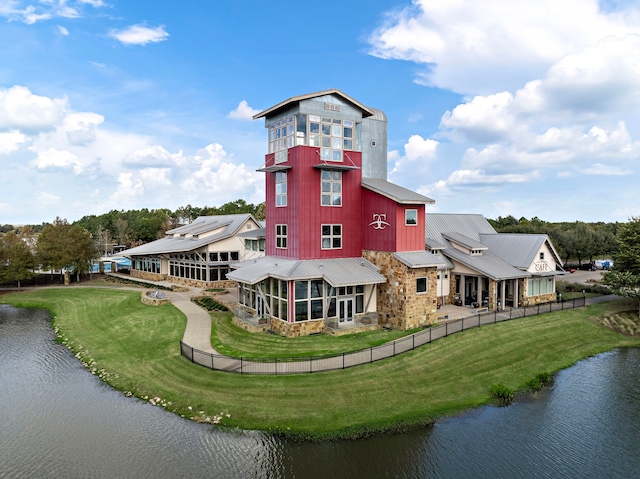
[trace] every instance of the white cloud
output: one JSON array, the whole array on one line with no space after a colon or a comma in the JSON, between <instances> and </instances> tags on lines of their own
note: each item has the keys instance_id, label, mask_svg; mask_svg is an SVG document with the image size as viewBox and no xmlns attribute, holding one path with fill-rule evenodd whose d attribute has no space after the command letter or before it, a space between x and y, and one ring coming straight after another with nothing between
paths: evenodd
<instances>
[{"instance_id":1,"label":"white cloud","mask_svg":"<svg viewBox=\"0 0 640 479\"><path fill-rule=\"evenodd\" d=\"M596 163L590 167L583 170L583 173L588 175L609 176L622 176L629 175L635 173L631 170L618 168L618 167L606 165L600 163Z\"/></svg>"},{"instance_id":2,"label":"white cloud","mask_svg":"<svg viewBox=\"0 0 640 479\"><path fill-rule=\"evenodd\" d=\"M236 109L231 111L228 116L232 119L245 120L249 121L253 120L253 116L260 112L260 110L252 109L248 104L246 100L242 100L238 105Z\"/></svg>"},{"instance_id":3,"label":"white cloud","mask_svg":"<svg viewBox=\"0 0 640 479\"><path fill-rule=\"evenodd\" d=\"M23 131L39 131L52 129L58 124L65 114L67 107L67 99L56 99L35 95L27 88L22 86L15 86L8 89L0 89L0 129L15 129Z\"/></svg>"},{"instance_id":4,"label":"white cloud","mask_svg":"<svg viewBox=\"0 0 640 479\"><path fill-rule=\"evenodd\" d=\"M21 145L27 143L28 141L27 137L18 131L13 130L6 132L0 132L0 155L4 155L15 152L19 149Z\"/></svg>"},{"instance_id":5,"label":"white cloud","mask_svg":"<svg viewBox=\"0 0 640 479\"><path fill-rule=\"evenodd\" d=\"M579 51L586 45L594 45L602 38L638 32L640 17L636 14L623 15L619 13L600 10L598 0L539 0L535 2L515 2L511 0L488 0L483 2L423 0L414 0L412 6L389 14L384 24L370 36L371 53L381 58L406 60L425 65L425 71L415 80L419 83L464 93L484 94L513 89L533 78L539 78L553 64L569 53Z\"/></svg>"},{"instance_id":6,"label":"white cloud","mask_svg":"<svg viewBox=\"0 0 640 479\"><path fill-rule=\"evenodd\" d=\"M37 158L35 159L34 164L38 169L57 168L63 168L72 167L75 174L79 174L83 171L83 166L79 160L79 158L70 152L65 150L60 151L53 148L38 152Z\"/></svg>"},{"instance_id":7,"label":"white cloud","mask_svg":"<svg viewBox=\"0 0 640 479\"><path fill-rule=\"evenodd\" d=\"M69 33L68 29L62 26L58 25L57 27L60 34L61 34L64 36L68 36L69 34Z\"/></svg>"},{"instance_id":8,"label":"white cloud","mask_svg":"<svg viewBox=\"0 0 640 479\"><path fill-rule=\"evenodd\" d=\"M142 25L134 25L122 30L110 30L109 35L126 45L145 45L149 43L157 43L166 40L170 35L164 30L164 26L153 27L153 28Z\"/></svg>"},{"instance_id":9,"label":"white cloud","mask_svg":"<svg viewBox=\"0 0 640 479\"><path fill-rule=\"evenodd\" d=\"M394 161L394 166L389 175L404 170L408 164L417 163L424 164L431 161L435 158L437 149L439 142L432 139L425 139L418 135L412 135L404 146L404 156L401 156L399 152L395 150L389 153L388 157L388 161Z\"/></svg>"}]
</instances>

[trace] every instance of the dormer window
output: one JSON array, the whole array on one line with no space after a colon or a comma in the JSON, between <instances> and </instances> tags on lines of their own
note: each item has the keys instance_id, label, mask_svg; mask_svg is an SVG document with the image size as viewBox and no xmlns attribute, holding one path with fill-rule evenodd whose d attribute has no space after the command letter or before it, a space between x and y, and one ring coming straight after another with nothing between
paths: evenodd
<instances>
[{"instance_id":1,"label":"dormer window","mask_svg":"<svg viewBox=\"0 0 640 479\"><path fill-rule=\"evenodd\" d=\"M472 249L470 252L471 256L478 256L482 255L482 250L476 249Z\"/></svg>"},{"instance_id":2,"label":"dormer window","mask_svg":"<svg viewBox=\"0 0 640 479\"><path fill-rule=\"evenodd\" d=\"M544 260L544 252L540 252L539 254L539 258L540 260Z\"/></svg>"}]
</instances>

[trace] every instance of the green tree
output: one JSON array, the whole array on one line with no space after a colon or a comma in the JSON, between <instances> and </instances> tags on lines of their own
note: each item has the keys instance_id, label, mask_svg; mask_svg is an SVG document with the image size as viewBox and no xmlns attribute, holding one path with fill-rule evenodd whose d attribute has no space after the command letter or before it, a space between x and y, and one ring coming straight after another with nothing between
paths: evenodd
<instances>
[{"instance_id":1,"label":"green tree","mask_svg":"<svg viewBox=\"0 0 640 479\"><path fill-rule=\"evenodd\" d=\"M612 293L621 296L632 298L638 302L639 316L640 318L640 274L635 274L629 271L608 271L603 276L603 282L611 288Z\"/></svg>"},{"instance_id":2,"label":"green tree","mask_svg":"<svg viewBox=\"0 0 640 479\"><path fill-rule=\"evenodd\" d=\"M64 219L57 217L53 223L45 225L38 239L36 247L36 259L43 269L51 269L53 275L53 271L60 270L70 265L71 259L69 254L71 237L70 233L71 225Z\"/></svg>"},{"instance_id":3,"label":"green tree","mask_svg":"<svg viewBox=\"0 0 640 479\"><path fill-rule=\"evenodd\" d=\"M618 250L614 258L614 270L606 273L603 277L603 282L610 286L613 293L622 296L636 299L638 301L639 315L640 317L640 217L631 217L629 222L622 225L619 230L618 241Z\"/></svg>"},{"instance_id":4,"label":"green tree","mask_svg":"<svg viewBox=\"0 0 640 479\"><path fill-rule=\"evenodd\" d=\"M36 266L35 258L26 242L12 231L0 237L0 281L17 281L19 290L21 286L21 281L32 278L35 274L34 270Z\"/></svg>"},{"instance_id":5,"label":"green tree","mask_svg":"<svg viewBox=\"0 0 640 479\"><path fill-rule=\"evenodd\" d=\"M629 221L620 227L618 235L618 250L614 257L614 267L616 271L626 271L636 275L640 274L640 217L631 217Z\"/></svg>"},{"instance_id":6,"label":"green tree","mask_svg":"<svg viewBox=\"0 0 640 479\"><path fill-rule=\"evenodd\" d=\"M69 249L67 253L69 258L69 263L73 268L76 273L76 277L78 282L80 281L80 274L92 271L92 264L100 255L99 249L92 235L86 230L78 226L72 226L69 230L70 240L67 244L69 245Z\"/></svg>"}]
</instances>

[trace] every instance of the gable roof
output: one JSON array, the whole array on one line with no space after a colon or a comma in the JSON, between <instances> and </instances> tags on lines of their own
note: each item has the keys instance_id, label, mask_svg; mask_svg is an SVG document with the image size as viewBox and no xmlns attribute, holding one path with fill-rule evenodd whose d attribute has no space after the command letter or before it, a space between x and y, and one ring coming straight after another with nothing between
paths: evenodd
<instances>
[{"instance_id":1,"label":"gable roof","mask_svg":"<svg viewBox=\"0 0 640 479\"><path fill-rule=\"evenodd\" d=\"M334 88L327 90L301 95L292 97L279 103L274 106L263 111L253 116L254 120L264 117L273 115L282 110L290 108L291 106L299 103L302 101L328 95L334 95L339 97L343 100L354 105L362 111L363 117L367 117L379 115L378 111L367 107L339 90Z\"/></svg>"},{"instance_id":2,"label":"gable roof","mask_svg":"<svg viewBox=\"0 0 640 479\"><path fill-rule=\"evenodd\" d=\"M556 263L561 264L561 261L551 242L546 234L528 234L506 233L489 235L481 235L481 239L494 253L507 261L511 264L522 269L527 269L536 258L541 247L546 243L553 255Z\"/></svg>"},{"instance_id":3,"label":"gable roof","mask_svg":"<svg viewBox=\"0 0 640 479\"><path fill-rule=\"evenodd\" d=\"M428 213L426 217L426 247L445 245L441 250L444 255L461 264L495 280L501 280L533 276L527 270L535 259L537 253L542 245L546 243L555 257L556 263L560 264L559 257L547 235L541 234L520 234L498 233L482 215L476 214L434 214ZM470 255L453 247L451 241L475 250L479 249L483 250L482 255Z\"/></svg>"},{"instance_id":4,"label":"gable roof","mask_svg":"<svg viewBox=\"0 0 640 479\"><path fill-rule=\"evenodd\" d=\"M426 197L406 188L396 185L385 180L374 178L362 178L362 186L367 189L390 199L400 204L432 204L436 202L433 199Z\"/></svg>"},{"instance_id":5,"label":"gable roof","mask_svg":"<svg viewBox=\"0 0 640 479\"><path fill-rule=\"evenodd\" d=\"M246 222L251 219L257 222L250 213L239 214L197 217L192 223L167 231L166 235L182 235L180 236L170 236L120 252L124 256L154 255L192 251L202 247L233 236L237 233ZM201 238L199 236L203 234L222 228L218 233Z\"/></svg>"}]
</instances>

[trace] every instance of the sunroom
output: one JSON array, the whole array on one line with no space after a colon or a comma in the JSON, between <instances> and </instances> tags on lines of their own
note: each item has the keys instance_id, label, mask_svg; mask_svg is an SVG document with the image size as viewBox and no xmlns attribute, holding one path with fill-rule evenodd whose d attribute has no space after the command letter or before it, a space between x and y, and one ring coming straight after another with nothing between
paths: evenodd
<instances>
[{"instance_id":1,"label":"sunroom","mask_svg":"<svg viewBox=\"0 0 640 479\"><path fill-rule=\"evenodd\" d=\"M333 334L339 331L350 331L377 328L376 295L376 285L387 281L373 264L361 258L330 259L302 261L268 257L235 265L237 269L229 273L228 278L238 281L238 303L234 311L234 319L247 325L246 329L254 330L256 326L260 329L291 337L326 332Z\"/></svg>"}]
</instances>

